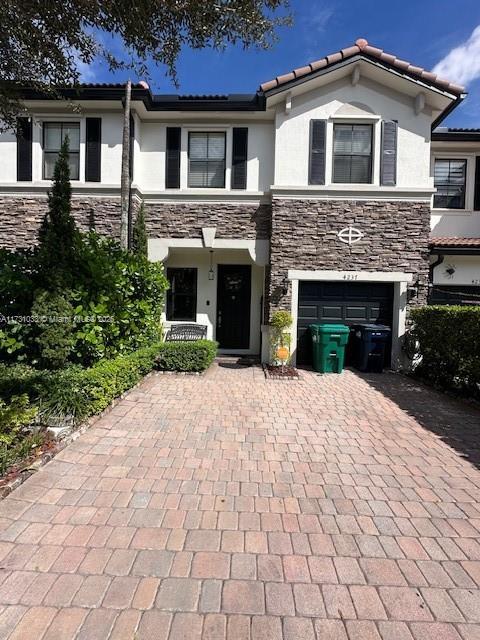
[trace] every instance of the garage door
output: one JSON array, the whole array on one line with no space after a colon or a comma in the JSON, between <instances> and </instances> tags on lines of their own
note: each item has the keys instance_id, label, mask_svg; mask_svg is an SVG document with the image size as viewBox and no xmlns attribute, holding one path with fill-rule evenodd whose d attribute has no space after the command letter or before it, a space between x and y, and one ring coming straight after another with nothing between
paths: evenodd
<instances>
[{"instance_id":1,"label":"garage door","mask_svg":"<svg viewBox=\"0 0 480 640\"><path fill-rule=\"evenodd\" d=\"M362 322L369 322L392 326L393 306L393 284L389 283L300 281L299 288L298 331L297 364L307 364L311 362L311 345L308 326L313 323L320 322L327 323L331 322L352 325Z\"/></svg>"}]
</instances>

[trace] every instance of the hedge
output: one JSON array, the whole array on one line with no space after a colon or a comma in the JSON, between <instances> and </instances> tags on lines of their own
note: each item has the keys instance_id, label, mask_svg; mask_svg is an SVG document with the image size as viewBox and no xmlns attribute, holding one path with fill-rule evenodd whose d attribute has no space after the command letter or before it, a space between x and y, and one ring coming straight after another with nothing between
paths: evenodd
<instances>
[{"instance_id":1,"label":"hedge","mask_svg":"<svg viewBox=\"0 0 480 640\"><path fill-rule=\"evenodd\" d=\"M216 355L217 343L206 340L200 340L195 342L177 342L157 343L109 360L101 360L88 369L73 365L61 371L38 370L24 365L0 365L0 398L10 400L14 395L26 394L31 402L39 404L40 409L59 415L73 415L76 422L83 420L102 411L117 397L132 387L157 365L159 368L172 371L201 371L209 367Z\"/></svg>"},{"instance_id":2,"label":"hedge","mask_svg":"<svg viewBox=\"0 0 480 640\"><path fill-rule=\"evenodd\" d=\"M196 340L198 341L184 342L180 341L176 342L166 342L162 344L157 360L157 364L160 369L170 371L198 372L207 369L213 361L217 352L218 343L208 340Z\"/></svg>"},{"instance_id":3,"label":"hedge","mask_svg":"<svg viewBox=\"0 0 480 640\"><path fill-rule=\"evenodd\" d=\"M8 400L14 394L26 393L31 401L39 404L41 410L60 415L73 415L76 422L101 412L117 397L135 385L147 373L153 369L161 344L157 343L109 360L102 360L89 368L74 366L58 371L37 370L21 365L0 367L0 396Z\"/></svg>"},{"instance_id":4,"label":"hedge","mask_svg":"<svg viewBox=\"0 0 480 640\"><path fill-rule=\"evenodd\" d=\"M412 336L418 343L418 349L421 360L416 368L415 373L441 387L468 393L470 395L480 395L480 307L446 306L435 306L431 305L412 310L411 317L413 321Z\"/></svg>"}]
</instances>

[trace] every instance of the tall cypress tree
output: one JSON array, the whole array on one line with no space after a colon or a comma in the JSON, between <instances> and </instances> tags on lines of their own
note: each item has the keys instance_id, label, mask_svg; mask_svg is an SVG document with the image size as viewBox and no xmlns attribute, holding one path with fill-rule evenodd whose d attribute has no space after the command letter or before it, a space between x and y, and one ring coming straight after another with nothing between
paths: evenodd
<instances>
[{"instance_id":1,"label":"tall cypress tree","mask_svg":"<svg viewBox=\"0 0 480 640\"><path fill-rule=\"evenodd\" d=\"M52 187L48 194L48 209L39 231L39 256L42 266L46 272L55 271L62 282L67 274L71 273L78 236L78 232L71 211L71 195L72 191L70 181L69 156L69 142L67 136L62 145L54 170Z\"/></svg>"},{"instance_id":2,"label":"tall cypress tree","mask_svg":"<svg viewBox=\"0 0 480 640\"><path fill-rule=\"evenodd\" d=\"M133 226L133 238L132 236L133 251L136 255L148 258L148 245L146 225L144 205L143 201Z\"/></svg>"}]
</instances>

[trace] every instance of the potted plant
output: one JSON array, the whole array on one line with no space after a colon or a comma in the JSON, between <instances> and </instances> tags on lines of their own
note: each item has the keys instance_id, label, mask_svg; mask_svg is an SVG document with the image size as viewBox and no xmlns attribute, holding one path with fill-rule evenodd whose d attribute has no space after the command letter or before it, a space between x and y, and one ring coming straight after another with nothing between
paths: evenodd
<instances>
[{"instance_id":1,"label":"potted plant","mask_svg":"<svg viewBox=\"0 0 480 640\"><path fill-rule=\"evenodd\" d=\"M291 343L291 337L290 330L293 320L291 314L285 310L279 310L273 313L270 323L270 338L271 352L270 365L268 369L271 375L286 377L296 377L297 373L293 368L288 366L291 355L290 349Z\"/></svg>"}]
</instances>

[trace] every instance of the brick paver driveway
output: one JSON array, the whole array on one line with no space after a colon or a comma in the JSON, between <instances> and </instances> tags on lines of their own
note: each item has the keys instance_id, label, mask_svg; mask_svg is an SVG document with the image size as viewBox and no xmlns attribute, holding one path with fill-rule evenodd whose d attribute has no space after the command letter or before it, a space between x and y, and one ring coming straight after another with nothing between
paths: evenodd
<instances>
[{"instance_id":1,"label":"brick paver driveway","mask_svg":"<svg viewBox=\"0 0 480 640\"><path fill-rule=\"evenodd\" d=\"M238 639L243 640L376 640L480 639L480 528L479 413L392 374L361 376L349 371L340 376L320 376L305 371L299 383L265 381L260 368L237 369L225 362L202 377L160 376L150 378L53 461L0 504L0 637L18 640L120 640Z\"/></svg>"}]
</instances>

